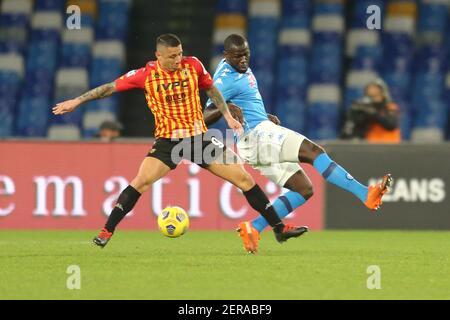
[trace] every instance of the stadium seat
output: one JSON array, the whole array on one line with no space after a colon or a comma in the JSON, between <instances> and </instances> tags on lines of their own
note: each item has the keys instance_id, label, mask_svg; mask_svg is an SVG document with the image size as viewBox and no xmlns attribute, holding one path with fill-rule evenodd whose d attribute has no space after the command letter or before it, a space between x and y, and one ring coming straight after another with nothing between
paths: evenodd
<instances>
[{"instance_id":1,"label":"stadium seat","mask_svg":"<svg viewBox=\"0 0 450 320\"><path fill-rule=\"evenodd\" d=\"M85 27L80 30L64 30L63 35L62 52L61 65L64 67L88 67L90 62L91 56L92 46L94 34L93 33L93 29Z\"/></svg>"},{"instance_id":2,"label":"stadium seat","mask_svg":"<svg viewBox=\"0 0 450 320\"><path fill-rule=\"evenodd\" d=\"M444 32L448 21L448 17L449 3L442 1L435 1L433 2L419 2L419 15L417 29L418 33L433 31L441 33Z\"/></svg>"},{"instance_id":3,"label":"stadium seat","mask_svg":"<svg viewBox=\"0 0 450 320\"><path fill-rule=\"evenodd\" d=\"M329 102L316 102L309 104L307 109L306 124L307 130L306 130L308 138L315 140L326 140L335 139L338 137L339 125L339 106L337 103Z\"/></svg>"},{"instance_id":4,"label":"stadium seat","mask_svg":"<svg viewBox=\"0 0 450 320\"><path fill-rule=\"evenodd\" d=\"M359 46L369 46L374 47L379 46L379 33L372 31L374 30L362 29L351 29L347 34L347 39L346 56L353 57L356 51Z\"/></svg>"},{"instance_id":5,"label":"stadium seat","mask_svg":"<svg viewBox=\"0 0 450 320\"><path fill-rule=\"evenodd\" d=\"M288 99L284 97L279 96L277 100L276 105L275 111L281 122L284 127L288 128L297 132L304 132L305 125L306 121L305 116L306 105L304 99L294 98Z\"/></svg>"},{"instance_id":6,"label":"stadium seat","mask_svg":"<svg viewBox=\"0 0 450 320\"><path fill-rule=\"evenodd\" d=\"M29 17L27 14L14 14L4 13L0 15L0 52L5 53L14 52L24 54L27 42L28 35L28 31Z\"/></svg>"},{"instance_id":7,"label":"stadium seat","mask_svg":"<svg viewBox=\"0 0 450 320\"><path fill-rule=\"evenodd\" d=\"M21 14L30 15L33 9L33 1L31 0L3 0L1 4L0 12L3 14Z\"/></svg>"},{"instance_id":8,"label":"stadium seat","mask_svg":"<svg viewBox=\"0 0 450 320\"><path fill-rule=\"evenodd\" d=\"M338 85L328 84L313 84L308 89L308 103L313 104L311 103L325 102L339 104L341 101L341 94L340 89Z\"/></svg>"},{"instance_id":9,"label":"stadium seat","mask_svg":"<svg viewBox=\"0 0 450 320\"><path fill-rule=\"evenodd\" d=\"M47 138L50 140L62 140L69 141L80 140L81 136L81 133L79 127L75 125L69 125L51 125L48 129L48 133Z\"/></svg>"},{"instance_id":10,"label":"stadium seat","mask_svg":"<svg viewBox=\"0 0 450 320\"><path fill-rule=\"evenodd\" d=\"M217 3L216 8L216 12L223 13L238 13L244 15L248 14L247 13L248 6L247 1L237 0L218 0Z\"/></svg>"},{"instance_id":11,"label":"stadium seat","mask_svg":"<svg viewBox=\"0 0 450 320\"><path fill-rule=\"evenodd\" d=\"M114 1L100 0L98 9L99 11L97 23L96 35L96 39L103 40L107 40L114 39L122 41L126 39L127 32L128 18L128 13L130 5L130 1L126 0L118 0Z\"/></svg>"},{"instance_id":12,"label":"stadium seat","mask_svg":"<svg viewBox=\"0 0 450 320\"><path fill-rule=\"evenodd\" d=\"M311 24L312 2L311 0L286 0L282 2L282 15L281 28L288 28L309 29Z\"/></svg>"},{"instance_id":13,"label":"stadium seat","mask_svg":"<svg viewBox=\"0 0 450 320\"><path fill-rule=\"evenodd\" d=\"M83 116L83 136L86 138L92 138L97 134L101 124L105 121L112 121L116 120L116 113L107 111L86 111Z\"/></svg>"},{"instance_id":14,"label":"stadium seat","mask_svg":"<svg viewBox=\"0 0 450 320\"><path fill-rule=\"evenodd\" d=\"M16 131L16 135L28 137L45 137L47 134L47 127L51 109L51 102L47 97L37 96L27 96L23 95L19 104L19 113Z\"/></svg>"},{"instance_id":15,"label":"stadium seat","mask_svg":"<svg viewBox=\"0 0 450 320\"><path fill-rule=\"evenodd\" d=\"M312 24L312 30L315 32L330 32L342 34L345 30L345 22L343 16L339 15L325 14L322 14L314 16Z\"/></svg>"},{"instance_id":16,"label":"stadium seat","mask_svg":"<svg viewBox=\"0 0 450 320\"><path fill-rule=\"evenodd\" d=\"M65 7L66 3L65 1L57 0L35 0L34 3L34 9L37 11L55 11L64 12Z\"/></svg>"},{"instance_id":17,"label":"stadium seat","mask_svg":"<svg viewBox=\"0 0 450 320\"><path fill-rule=\"evenodd\" d=\"M413 36L415 32L415 23L416 21L414 17L395 17L387 16L384 22L384 31L387 33L396 33L405 34L411 36Z\"/></svg>"},{"instance_id":18,"label":"stadium seat","mask_svg":"<svg viewBox=\"0 0 450 320\"><path fill-rule=\"evenodd\" d=\"M411 141L415 143L438 143L443 142L445 137L445 133L442 129L438 128L414 128L411 133Z\"/></svg>"}]
</instances>

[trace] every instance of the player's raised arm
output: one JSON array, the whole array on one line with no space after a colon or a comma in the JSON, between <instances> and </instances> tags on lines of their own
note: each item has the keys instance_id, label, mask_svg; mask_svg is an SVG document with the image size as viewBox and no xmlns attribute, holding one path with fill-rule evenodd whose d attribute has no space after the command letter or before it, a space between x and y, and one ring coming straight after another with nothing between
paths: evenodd
<instances>
[{"instance_id":1,"label":"player's raised arm","mask_svg":"<svg viewBox=\"0 0 450 320\"><path fill-rule=\"evenodd\" d=\"M235 120L231 114L229 109L222 95L218 89L213 85L210 88L206 89L206 93L213 103L224 117L227 122L228 126L232 129L236 130L240 135L243 131L242 125L236 120Z\"/></svg>"}]
</instances>

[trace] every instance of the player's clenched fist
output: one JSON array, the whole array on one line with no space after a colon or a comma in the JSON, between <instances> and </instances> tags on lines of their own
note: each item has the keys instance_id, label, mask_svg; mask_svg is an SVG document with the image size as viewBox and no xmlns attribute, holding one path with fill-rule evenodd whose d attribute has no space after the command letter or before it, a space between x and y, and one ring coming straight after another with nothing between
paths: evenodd
<instances>
[{"instance_id":1,"label":"player's clenched fist","mask_svg":"<svg viewBox=\"0 0 450 320\"><path fill-rule=\"evenodd\" d=\"M58 115L59 115L71 112L77 108L80 104L80 101L77 99L70 99L72 100L67 100L57 104L54 106L52 110L53 114Z\"/></svg>"}]
</instances>

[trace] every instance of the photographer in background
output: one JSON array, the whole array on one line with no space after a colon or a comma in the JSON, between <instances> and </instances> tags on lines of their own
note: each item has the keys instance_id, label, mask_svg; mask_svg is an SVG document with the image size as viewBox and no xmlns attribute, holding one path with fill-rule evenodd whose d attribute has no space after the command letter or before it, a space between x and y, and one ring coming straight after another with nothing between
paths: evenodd
<instances>
[{"instance_id":1,"label":"photographer in background","mask_svg":"<svg viewBox=\"0 0 450 320\"><path fill-rule=\"evenodd\" d=\"M104 121L101 125L97 134L96 137L100 138L101 141L106 142L111 142L120 137L121 136L122 126L119 122L113 121Z\"/></svg>"},{"instance_id":2,"label":"photographer in background","mask_svg":"<svg viewBox=\"0 0 450 320\"><path fill-rule=\"evenodd\" d=\"M399 125L399 108L391 99L389 91L384 81L380 79L376 79L365 86L365 96L362 98L353 102L347 114L342 133L342 139L354 139L356 138L363 139L371 143L397 143L401 142L401 135Z\"/></svg>"}]
</instances>

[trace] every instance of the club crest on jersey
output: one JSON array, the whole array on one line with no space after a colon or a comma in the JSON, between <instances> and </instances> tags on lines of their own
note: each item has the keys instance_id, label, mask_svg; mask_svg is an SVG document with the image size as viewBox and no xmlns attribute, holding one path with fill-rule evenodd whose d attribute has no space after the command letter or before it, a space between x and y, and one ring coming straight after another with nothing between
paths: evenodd
<instances>
[{"instance_id":1,"label":"club crest on jersey","mask_svg":"<svg viewBox=\"0 0 450 320\"><path fill-rule=\"evenodd\" d=\"M184 77L189 77L190 74L188 69L187 68L183 68L181 71L181 73L183 76Z\"/></svg>"},{"instance_id":2,"label":"club crest on jersey","mask_svg":"<svg viewBox=\"0 0 450 320\"><path fill-rule=\"evenodd\" d=\"M250 87L253 88L256 86L256 79L254 75L252 74L254 73L250 73L247 75L247 79L248 77Z\"/></svg>"}]
</instances>

